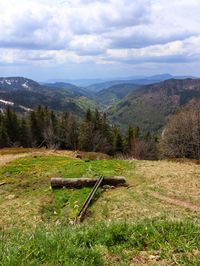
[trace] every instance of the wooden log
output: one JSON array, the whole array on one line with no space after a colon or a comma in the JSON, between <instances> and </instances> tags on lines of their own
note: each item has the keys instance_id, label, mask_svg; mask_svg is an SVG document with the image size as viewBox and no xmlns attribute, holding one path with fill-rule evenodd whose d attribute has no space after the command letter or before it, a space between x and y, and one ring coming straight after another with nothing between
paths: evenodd
<instances>
[{"instance_id":1,"label":"wooden log","mask_svg":"<svg viewBox=\"0 0 200 266\"><path fill-rule=\"evenodd\" d=\"M71 188L92 187L94 186L98 179L99 178L51 178L51 187L54 188L64 188L62 187ZM114 186L124 185L126 184L126 180L125 177L121 176L115 176L111 177L104 177L103 182L102 180L101 186L107 185Z\"/></svg>"}]
</instances>

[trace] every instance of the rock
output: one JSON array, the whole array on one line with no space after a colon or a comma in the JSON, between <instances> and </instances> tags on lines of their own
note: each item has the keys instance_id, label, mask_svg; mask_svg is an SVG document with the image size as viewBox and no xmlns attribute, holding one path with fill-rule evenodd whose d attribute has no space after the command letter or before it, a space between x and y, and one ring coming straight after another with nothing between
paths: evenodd
<instances>
[{"instance_id":1,"label":"rock","mask_svg":"<svg viewBox=\"0 0 200 266\"><path fill-rule=\"evenodd\" d=\"M105 185L104 184L103 189L115 189L115 186Z\"/></svg>"},{"instance_id":2,"label":"rock","mask_svg":"<svg viewBox=\"0 0 200 266\"><path fill-rule=\"evenodd\" d=\"M11 173L10 172L6 172L4 175L7 177L10 177L11 175Z\"/></svg>"},{"instance_id":3,"label":"rock","mask_svg":"<svg viewBox=\"0 0 200 266\"><path fill-rule=\"evenodd\" d=\"M160 256L158 255L151 255L148 257L150 260L154 260L155 261L156 260L157 262L160 258Z\"/></svg>"},{"instance_id":4,"label":"rock","mask_svg":"<svg viewBox=\"0 0 200 266\"><path fill-rule=\"evenodd\" d=\"M75 158L77 158L82 159L82 158L81 154L77 153L75 153Z\"/></svg>"}]
</instances>

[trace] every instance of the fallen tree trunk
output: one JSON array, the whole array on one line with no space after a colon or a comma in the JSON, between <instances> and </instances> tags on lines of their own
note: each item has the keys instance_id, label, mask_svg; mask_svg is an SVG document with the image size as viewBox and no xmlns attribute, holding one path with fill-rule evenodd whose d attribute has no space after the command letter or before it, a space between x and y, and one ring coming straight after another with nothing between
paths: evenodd
<instances>
[{"instance_id":1,"label":"fallen tree trunk","mask_svg":"<svg viewBox=\"0 0 200 266\"><path fill-rule=\"evenodd\" d=\"M92 187L93 187L99 178L51 178L51 187L54 188L64 188L62 187L71 188ZM124 185L126 184L126 180L125 177L121 176L115 176L111 177L104 177L102 182L101 185L102 186L106 185L115 186Z\"/></svg>"}]
</instances>

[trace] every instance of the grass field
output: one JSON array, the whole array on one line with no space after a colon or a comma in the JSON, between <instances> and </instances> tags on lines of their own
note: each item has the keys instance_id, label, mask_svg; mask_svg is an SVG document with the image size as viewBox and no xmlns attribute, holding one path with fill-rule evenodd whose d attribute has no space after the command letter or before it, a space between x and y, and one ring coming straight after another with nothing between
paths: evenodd
<instances>
[{"instance_id":1,"label":"grass field","mask_svg":"<svg viewBox=\"0 0 200 266\"><path fill-rule=\"evenodd\" d=\"M200 166L191 162L149 161L119 160L110 159L101 155L84 153L84 160L75 159L73 152L60 152L40 150L6 149L0 151L0 205L1 209L0 224L1 230L0 265L200 265L200 177ZM128 187L120 187L113 189L99 190L95 200L89 210L83 225L79 226L70 226L69 221L73 220L90 191L91 188L51 190L50 185L50 177L91 177L100 175L110 176L115 175L124 175L129 185ZM104 160L91 160L91 158L96 158Z\"/></svg>"}]
</instances>

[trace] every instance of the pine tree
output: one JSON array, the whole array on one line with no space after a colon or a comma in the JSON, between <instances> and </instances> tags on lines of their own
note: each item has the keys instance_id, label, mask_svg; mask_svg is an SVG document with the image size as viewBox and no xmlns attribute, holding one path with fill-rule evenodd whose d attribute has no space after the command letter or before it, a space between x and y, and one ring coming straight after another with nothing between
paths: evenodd
<instances>
[{"instance_id":1,"label":"pine tree","mask_svg":"<svg viewBox=\"0 0 200 266\"><path fill-rule=\"evenodd\" d=\"M20 122L15 112L13 111L8 107L6 110L5 117L5 121L6 131L8 135L10 142L14 145L19 145L20 139Z\"/></svg>"},{"instance_id":2,"label":"pine tree","mask_svg":"<svg viewBox=\"0 0 200 266\"><path fill-rule=\"evenodd\" d=\"M88 108L85 116L85 122L91 122L92 120L92 113L90 109L91 108Z\"/></svg>"},{"instance_id":3,"label":"pine tree","mask_svg":"<svg viewBox=\"0 0 200 266\"><path fill-rule=\"evenodd\" d=\"M69 140L69 114L67 112L63 112L61 116L59 121L58 132L58 137L59 145L61 149L68 149L69 145L70 147Z\"/></svg>"},{"instance_id":4,"label":"pine tree","mask_svg":"<svg viewBox=\"0 0 200 266\"><path fill-rule=\"evenodd\" d=\"M5 123L5 117L0 111L0 148L6 147L9 146L9 139L6 128Z\"/></svg>"},{"instance_id":5,"label":"pine tree","mask_svg":"<svg viewBox=\"0 0 200 266\"><path fill-rule=\"evenodd\" d=\"M124 151L129 154L130 154L132 149L133 139L135 134L134 129L130 124L125 134L124 143Z\"/></svg>"},{"instance_id":6,"label":"pine tree","mask_svg":"<svg viewBox=\"0 0 200 266\"><path fill-rule=\"evenodd\" d=\"M24 117L21 122L20 129L20 145L22 145L24 147L29 147L31 146L30 142L31 142L30 138L30 134L29 129L27 123L27 122Z\"/></svg>"},{"instance_id":7,"label":"pine tree","mask_svg":"<svg viewBox=\"0 0 200 266\"><path fill-rule=\"evenodd\" d=\"M122 137L120 131L120 129L116 127L114 128L113 129L113 140L114 152L117 153L122 153L123 151L123 142Z\"/></svg>"},{"instance_id":8,"label":"pine tree","mask_svg":"<svg viewBox=\"0 0 200 266\"><path fill-rule=\"evenodd\" d=\"M32 146L39 146L42 142L43 140L42 136L38 122L37 118L36 111L32 111L29 115L29 124L31 135L31 140Z\"/></svg>"}]
</instances>

